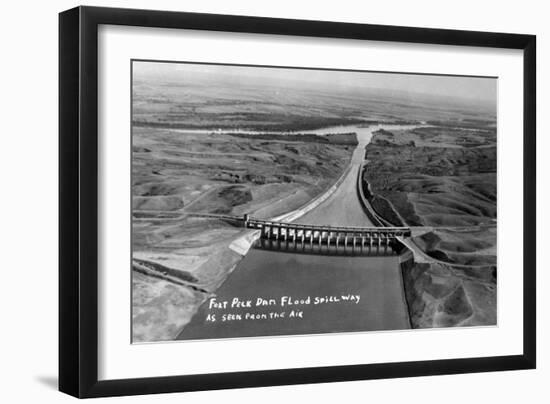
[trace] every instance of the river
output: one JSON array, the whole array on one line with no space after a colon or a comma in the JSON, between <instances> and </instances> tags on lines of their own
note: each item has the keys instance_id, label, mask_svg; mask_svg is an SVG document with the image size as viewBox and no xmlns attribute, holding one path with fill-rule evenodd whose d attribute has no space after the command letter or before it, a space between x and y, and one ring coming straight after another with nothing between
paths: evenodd
<instances>
[{"instance_id":1,"label":"river","mask_svg":"<svg viewBox=\"0 0 550 404\"><path fill-rule=\"evenodd\" d=\"M398 257L332 256L270 251L252 248L216 293L215 301L207 300L180 334L177 339L227 338L276 335L286 335L406 329L410 327L402 282ZM406 129L420 125L378 125L366 127L348 125L304 132L321 134L353 132L357 133L358 144L351 158L351 168L338 189L318 206L296 220L297 223L340 226L372 226L358 199L356 188L358 169L364 158L364 148L370 141L375 130ZM285 300L298 301L295 305L284 305ZM225 308L215 307L218 302L221 306L224 301L228 302ZM248 302L251 307L245 307L239 302ZM354 300L349 300L351 296L359 296Z\"/></svg>"}]
</instances>

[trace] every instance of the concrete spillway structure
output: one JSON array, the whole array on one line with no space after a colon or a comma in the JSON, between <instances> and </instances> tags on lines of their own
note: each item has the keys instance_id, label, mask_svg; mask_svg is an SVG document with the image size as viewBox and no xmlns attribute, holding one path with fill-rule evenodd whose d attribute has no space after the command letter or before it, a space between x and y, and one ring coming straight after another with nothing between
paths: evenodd
<instances>
[{"instance_id":1,"label":"concrete spillway structure","mask_svg":"<svg viewBox=\"0 0 550 404\"><path fill-rule=\"evenodd\" d=\"M349 293L360 296L360 301L352 304L307 305L302 308L304 317L298 320L290 317L261 321L208 321L208 316L214 312L209 309L209 298L200 308L177 338L183 340L256 336L293 335L305 335L325 333L408 329L410 325L403 286L399 256L395 255L393 246L399 243L398 237L408 238L411 233L409 228L391 228L377 227L366 213L358 191L358 174L364 159L364 149L375 130L382 128L391 130L391 126L359 126L342 128L326 128L326 134L344 130L356 132L359 143L352 156L350 167L338 183L337 188L312 209L297 218L265 221L227 215L205 215L228 221L234 225L252 229L258 248L246 249L245 257L216 292L217 301L231 300L235 297L254 300L260 297L269 297L278 301L285 296L293 296L301 298ZM255 313L265 313L275 310L272 306L254 307ZM246 316L247 308L234 308L229 314ZM383 254L385 246L388 254Z\"/></svg>"},{"instance_id":2,"label":"concrete spillway structure","mask_svg":"<svg viewBox=\"0 0 550 404\"><path fill-rule=\"evenodd\" d=\"M320 226L257 220L246 217L244 221L245 227L252 228L260 230L260 236L255 244L257 248L295 252L310 253L344 255L392 255L401 250L402 246L398 238L410 236L410 230L406 228L384 228L376 227L366 228L350 227Z\"/></svg>"}]
</instances>

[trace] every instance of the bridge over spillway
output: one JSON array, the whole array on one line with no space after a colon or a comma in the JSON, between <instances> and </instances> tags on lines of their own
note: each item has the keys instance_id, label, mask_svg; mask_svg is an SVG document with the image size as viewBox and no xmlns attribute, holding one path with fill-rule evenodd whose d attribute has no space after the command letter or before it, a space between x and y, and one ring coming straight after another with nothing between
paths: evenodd
<instances>
[{"instance_id":1,"label":"bridge over spillway","mask_svg":"<svg viewBox=\"0 0 550 404\"><path fill-rule=\"evenodd\" d=\"M252 229L256 237L255 248L250 249L228 278L216 291L216 295L204 303L179 335L178 339L228 338L251 336L313 334L319 333L406 329L410 327L399 258L395 251L399 249L399 239L409 238L412 229L376 227L364 210L359 189L361 166L364 160L364 149L377 126L353 128L358 136L359 145L354 150L349 169L334 191L313 208L293 219L261 220L246 216L209 215L230 222L234 225ZM235 298L254 301L260 296L278 300L288 297L299 298L331 296L351 293L361 298L352 304L310 305L302 306L303 318L297 319L289 316L275 320L254 320L230 321L209 321L211 299L230 301ZM275 309L271 306L253 308L254 313L267 315ZM225 313L245 316L251 309L234 309Z\"/></svg>"},{"instance_id":2,"label":"bridge over spillway","mask_svg":"<svg viewBox=\"0 0 550 404\"><path fill-rule=\"evenodd\" d=\"M253 218L246 214L242 216L214 214L194 214L198 216L214 218L226 221L238 226L261 231L254 247L264 249L306 253L345 255L392 255L402 250L403 246L399 240L411 236L411 229L407 227L360 227L321 225L298 223L294 223L257 219Z\"/></svg>"},{"instance_id":3,"label":"bridge over spillway","mask_svg":"<svg viewBox=\"0 0 550 404\"><path fill-rule=\"evenodd\" d=\"M252 219L245 216L243 221L246 228L260 229L260 237L255 246L260 248L276 250L285 250L295 252L346 255L391 255L401 250L402 246L398 239L410 236L411 232L409 228L403 227L359 227L329 226L289 223Z\"/></svg>"}]
</instances>

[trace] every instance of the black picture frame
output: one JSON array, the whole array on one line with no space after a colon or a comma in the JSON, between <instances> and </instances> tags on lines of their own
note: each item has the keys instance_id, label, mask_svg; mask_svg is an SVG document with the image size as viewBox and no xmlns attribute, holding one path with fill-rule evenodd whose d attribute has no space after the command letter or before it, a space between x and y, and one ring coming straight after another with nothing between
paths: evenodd
<instances>
[{"instance_id":1,"label":"black picture frame","mask_svg":"<svg viewBox=\"0 0 550 404\"><path fill-rule=\"evenodd\" d=\"M77 397L96 397L313 383L524 369L534 369L536 364L536 124L536 36L528 35L417 28L316 21L157 11L85 7L78 7L59 14L59 292L59 390ZM524 69L523 85L524 197L523 272L523 354L510 356L306 368L98 381L98 134L98 28L100 24L317 37L465 46L518 49L523 51Z\"/></svg>"}]
</instances>

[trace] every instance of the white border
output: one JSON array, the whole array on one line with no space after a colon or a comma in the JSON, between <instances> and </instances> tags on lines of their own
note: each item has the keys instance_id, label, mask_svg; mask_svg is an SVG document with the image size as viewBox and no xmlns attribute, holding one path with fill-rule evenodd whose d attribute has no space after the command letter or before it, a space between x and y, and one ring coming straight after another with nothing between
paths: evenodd
<instances>
[{"instance_id":1,"label":"white border","mask_svg":"<svg viewBox=\"0 0 550 404\"><path fill-rule=\"evenodd\" d=\"M99 324L99 361L98 376L99 380L237 371L456 358L522 354L522 296L523 172L523 116L522 112L523 64L522 51L459 47L243 34L238 34L114 26L100 26L98 42L99 174ZM260 338L131 345L130 340L130 177L130 59L146 59L367 70L499 76L498 123L498 252L498 327L490 327L289 337Z\"/></svg>"}]
</instances>

